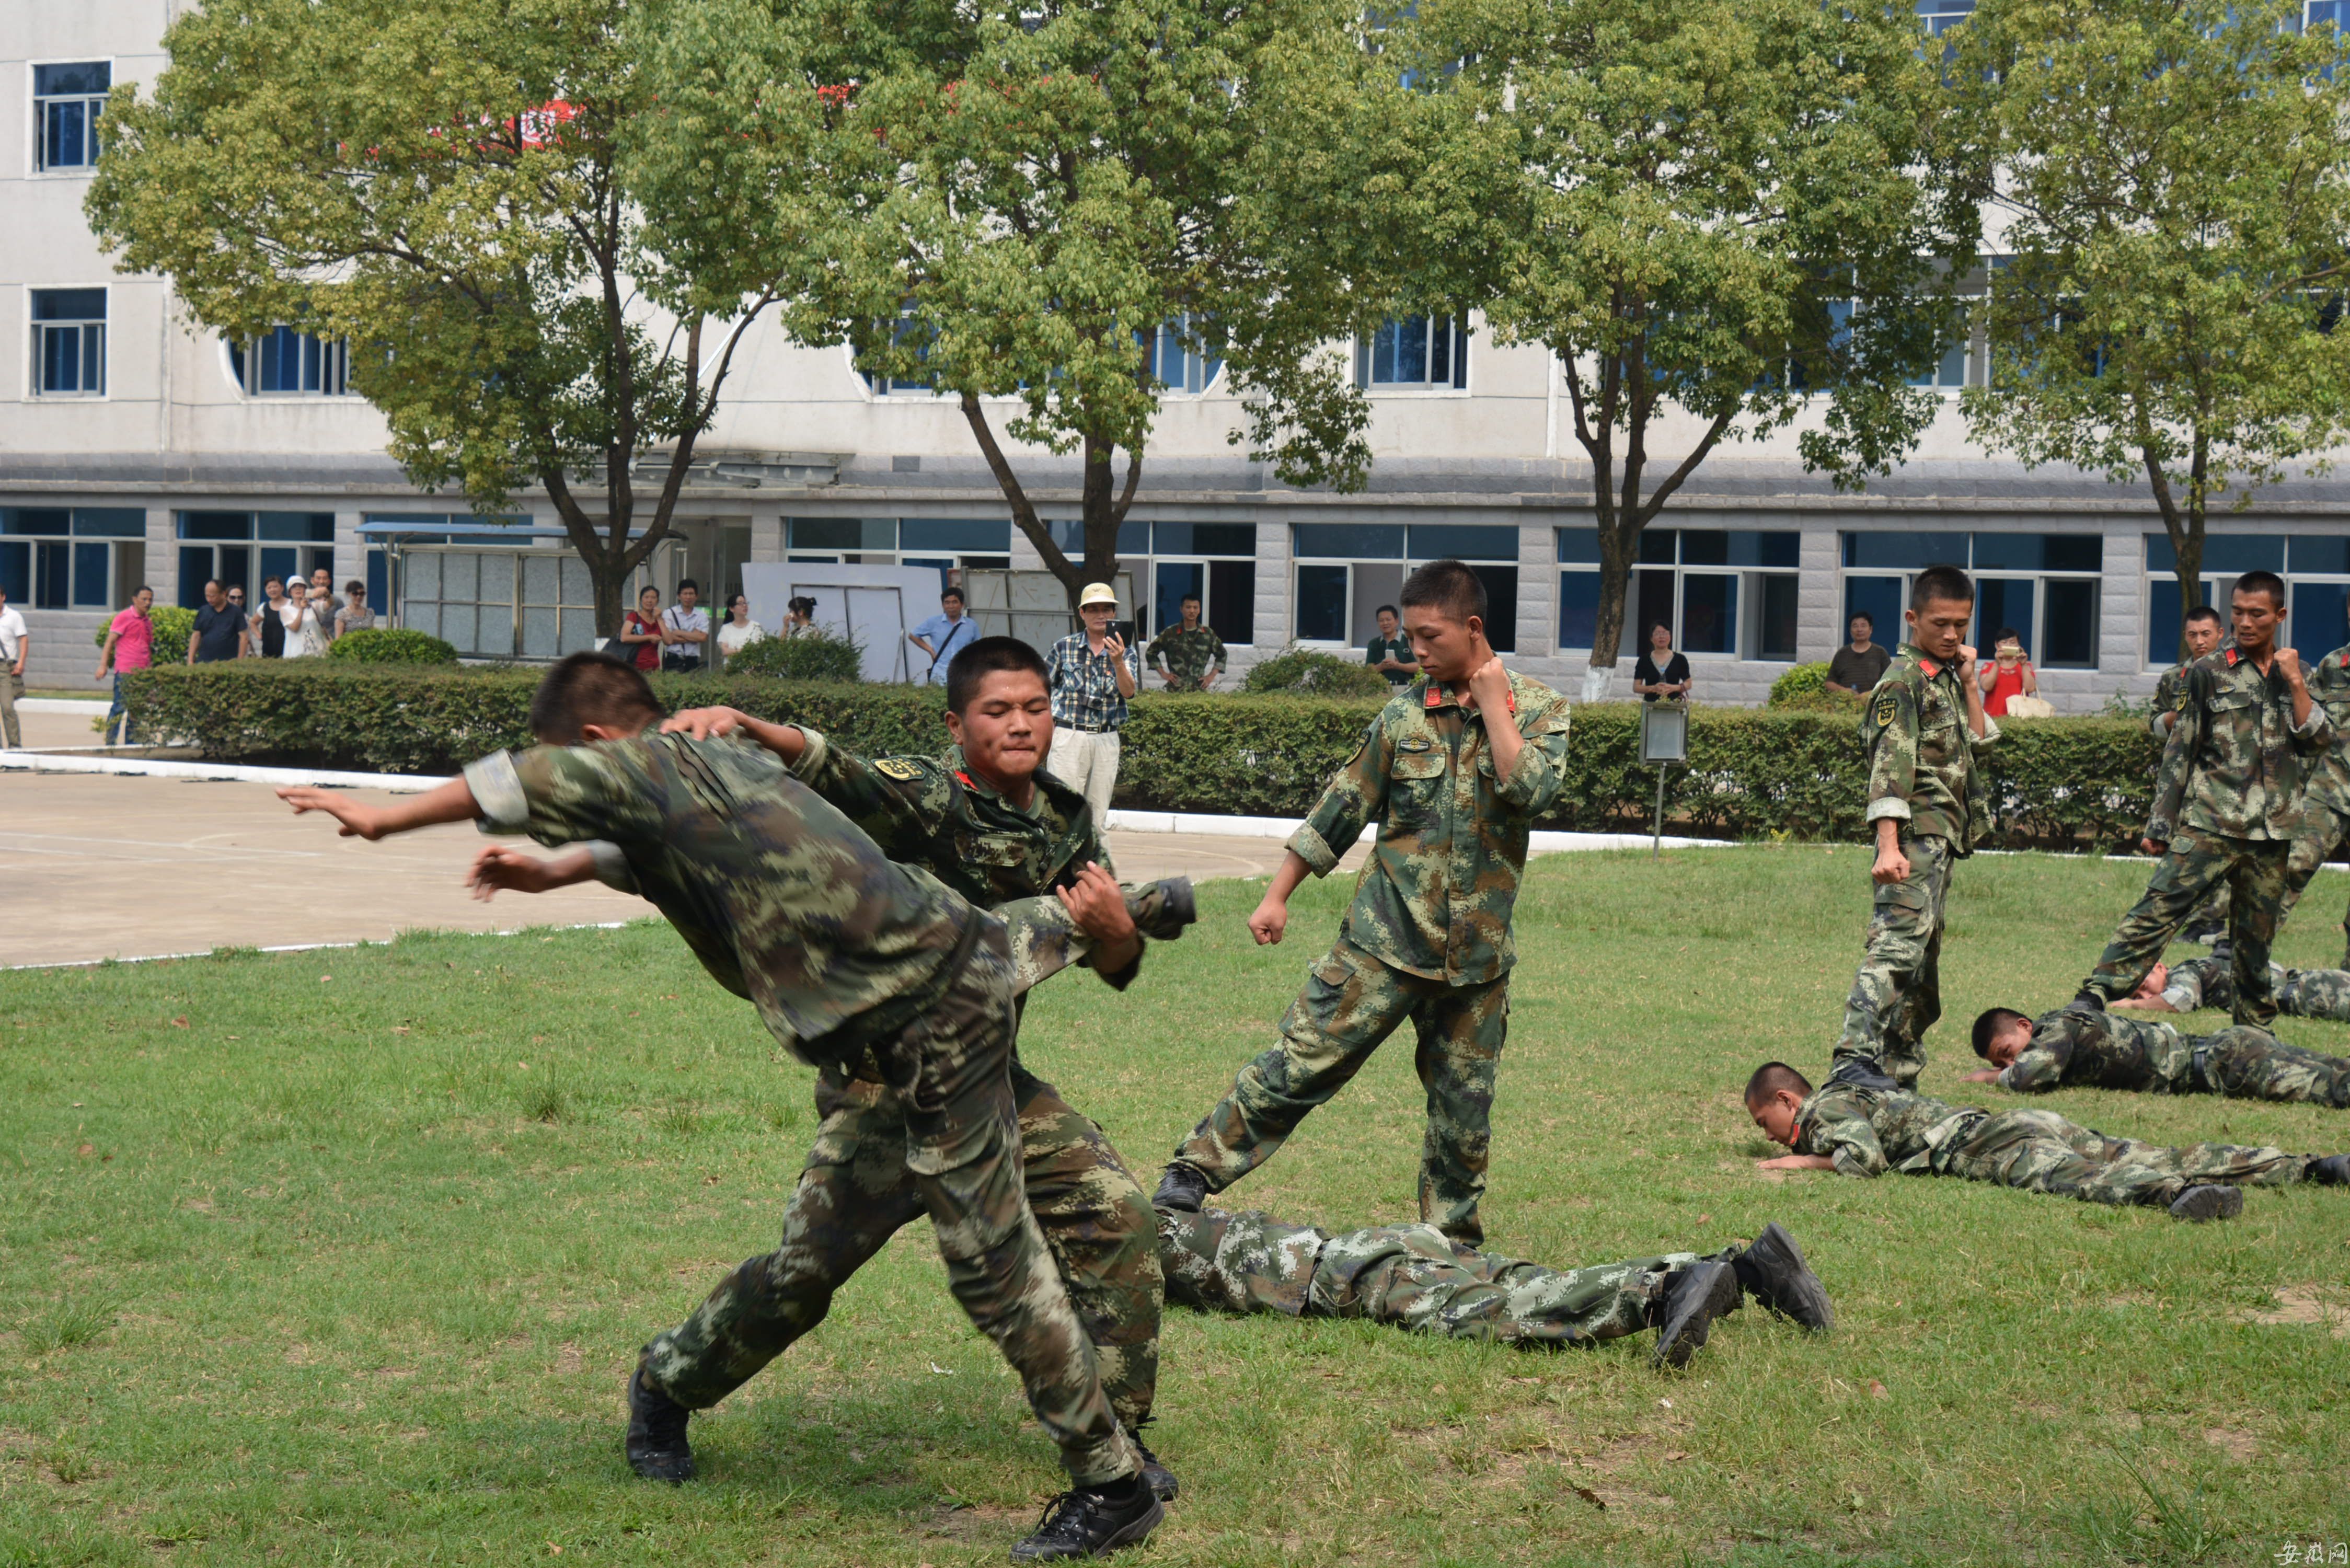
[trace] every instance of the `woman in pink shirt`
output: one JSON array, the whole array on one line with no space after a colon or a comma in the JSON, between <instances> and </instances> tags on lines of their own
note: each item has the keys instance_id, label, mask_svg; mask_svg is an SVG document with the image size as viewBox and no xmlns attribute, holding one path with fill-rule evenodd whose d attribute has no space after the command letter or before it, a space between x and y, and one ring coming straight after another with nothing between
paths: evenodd
<instances>
[{"instance_id":1,"label":"woman in pink shirt","mask_svg":"<svg viewBox=\"0 0 2350 1568\"><path fill-rule=\"evenodd\" d=\"M152 624L150 613L153 598L152 588L143 586L137 590L130 606L117 614L110 621L94 679L104 679L111 667L114 677L112 703L106 720L106 743L112 743L116 722L121 720L121 744L131 744L131 732L123 700L121 677L124 672L149 668L151 663Z\"/></svg>"}]
</instances>

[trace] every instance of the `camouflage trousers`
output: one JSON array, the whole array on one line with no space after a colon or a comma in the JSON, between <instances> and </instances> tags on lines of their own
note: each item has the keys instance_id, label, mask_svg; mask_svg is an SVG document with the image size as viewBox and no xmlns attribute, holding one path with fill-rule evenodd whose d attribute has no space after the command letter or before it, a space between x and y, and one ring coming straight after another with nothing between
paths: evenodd
<instances>
[{"instance_id":1,"label":"camouflage trousers","mask_svg":"<svg viewBox=\"0 0 2350 1568\"><path fill-rule=\"evenodd\" d=\"M2302 1179L2311 1158L2268 1147L2257 1148L2212 1143L2177 1147L2109 1137L2045 1109L2015 1109L1986 1114L1934 1150L1929 1159L1932 1173L2107 1204L2168 1205L2188 1186L2207 1183L2281 1187Z\"/></svg>"},{"instance_id":2,"label":"camouflage trousers","mask_svg":"<svg viewBox=\"0 0 2350 1568\"><path fill-rule=\"evenodd\" d=\"M1420 1217L1453 1240L1474 1245L1483 1239L1479 1209L1486 1184L1492 1101L1506 1031L1509 976L1479 984L1457 985L1398 971L1343 940L1310 971L1306 985L1282 1021L1280 1042L1242 1068L1227 1095L1176 1149L1174 1158L1198 1168L1211 1191L1222 1191L1271 1158L1307 1114L1331 1099L1356 1075L1387 1037L1408 1020L1416 1027L1416 1069L1426 1092L1427 1117L1418 1190Z\"/></svg>"},{"instance_id":3,"label":"camouflage trousers","mask_svg":"<svg viewBox=\"0 0 2350 1568\"><path fill-rule=\"evenodd\" d=\"M1098 1483L1135 1473L1139 1464L1103 1388L1100 1355L1055 1266L1063 1258L1088 1258L1118 1275L1118 1229L1139 1227L1146 1260L1123 1272L1147 1283L1150 1322L1118 1341L1113 1358L1149 1359L1155 1376L1157 1264L1149 1210L1129 1176L1123 1179L1139 1214L1109 1199L1110 1182L1084 1169L1100 1135L1056 1102L1037 1117L1066 1139L1052 1160L1062 1185L1045 1198L1065 1228L1058 1243L1048 1241L1024 1189L1023 1132L1011 1081L1011 966L998 926L941 1002L896 1040L873 1050L863 1075L826 1068L816 1094L823 1124L786 1210L779 1249L744 1262L683 1323L646 1345L641 1365L649 1384L691 1409L713 1406L824 1319L834 1293L902 1226L929 1212L955 1299L1021 1376L1030 1406L1078 1483Z\"/></svg>"},{"instance_id":4,"label":"camouflage trousers","mask_svg":"<svg viewBox=\"0 0 2350 1568\"><path fill-rule=\"evenodd\" d=\"M2314 800L2304 800L2303 826L2293 840L2288 858L2284 890L2279 911L2280 926L2291 913L2318 869L2350 836L2350 817ZM2345 915L2344 925L2346 938L2350 938L2350 915ZM2350 961L2350 944L2345 944L2345 961Z\"/></svg>"},{"instance_id":5,"label":"camouflage trousers","mask_svg":"<svg viewBox=\"0 0 2350 1568\"><path fill-rule=\"evenodd\" d=\"M1923 1035L1939 1017L1939 951L1945 923L1948 889L1955 858L1948 841L1939 836L1904 837L1900 846L1911 867L1909 876L1898 883L1877 885L1865 953L1848 997L1843 1032L1832 1054L1836 1065L1852 1059L1871 1060L1904 1088L1913 1088L1924 1064Z\"/></svg>"},{"instance_id":6,"label":"camouflage trousers","mask_svg":"<svg viewBox=\"0 0 2350 1568\"><path fill-rule=\"evenodd\" d=\"M2278 1010L2271 989L2269 955L2279 919L2290 846L2285 842L2233 838L2182 829L2171 841L2137 903L2127 912L2082 988L2111 1001L2133 994L2191 912L2215 885L2225 884L2230 893L2229 931L2234 969L2236 1023L2267 1027Z\"/></svg>"},{"instance_id":7,"label":"camouflage trousers","mask_svg":"<svg viewBox=\"0 0 2350 1568\"><path fill-rule=\"evenodd\" d=\"M2350 1109L2350 1060L2326 1055L2285 1043L2265 1030L2240 1024L2193 1042L2195 1084L2181 1092L2203 1092L2238 1098L2319 1105Z\"/></svg>"},{"instance_id":8,"label":"camouflage trousers","mask_svg":"<svg viewBox=\"0 0 2350 1568\"><path fill-rule=\"evenodd\" d=\"M1311 1227L1285 1224L1260 1212L1230 1213L1210 1208L1197 1214L1162 1210L1158 1217L1169 1300L1200 1310L1354 1318L1452 1338L1506 1341L1530 1346L1585 1345L1640 1332L1653 1324L1669 1273L1700 1261L1687 1252L1565 1271L1472 1251L1426 1224L1377 1227L1336 1235Z\"/></svg>"}]
</instances>

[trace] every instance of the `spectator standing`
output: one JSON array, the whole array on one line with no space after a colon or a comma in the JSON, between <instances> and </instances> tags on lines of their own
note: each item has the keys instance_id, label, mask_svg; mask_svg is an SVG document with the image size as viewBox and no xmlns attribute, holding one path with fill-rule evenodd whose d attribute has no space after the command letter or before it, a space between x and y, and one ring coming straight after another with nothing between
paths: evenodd
<instances>
[{"instance_id":1,"label":"spectator standing","mask_svg":"<svg viewBox=\"0 0 2350 1568\"><path fill-rule=\"evenodd\" d=\"M783 637L788 639L817 634L813 620L817 602L813 597L798 596L788 599Z\"/></svg>"},{"instance_id":2,"label":"spectator standing","mask_svg":"<svg viewBox=\"0 0 2350 1568\"><path fill-rule=\"evenodd\" d=\"M311 576L307 605L317 617L326 641L330 643L338 633L339 605L333 593L331 572L328 566L321 566L315 568Z\"/></svg>"},{"instance_id":3,"label":"spectator standing","mask_svg":"<svg viewBox=\"0 0 2350 1568\"><path fill-rule=\"evenodd\" d=\"M1651 626L1649 633L1650 649L1636 662L1633 690L1651 704L1660 700L1685 701L1691 686L1690 665L1685 656L1672 649L1670 628L1661 621Z\"/></svg>"},{"instance_id":4,"label":"spectator standing","mask_svg":"<svg viewBox=\"0 0 2350 1568\"><path fill-rule=\"evenodd\" d=\"M264 581L265 602L252 617L252 628L256 637L256 645L260 656L265 658L282 658L285 654L285 626L282 610L287 601L284 579L270 576Z\"/></svg>"},{"instance_id":5,"label":"spectator standing","mask_svg":"<svg viewBox=\"0 0 2350 1568\"><path fill-rule=\"evenodd\" d=\"M185 658L186 664L231 660L244 657L251 636L243 611L232 602L217 579L206 581L203 587L204 606L197 611Z\"/></svg>"},{"instance_id":6,"label":"spectator standing","mask_svg":"<svg viewBox=\"0 0 2350 1568\"><path fill-rule=\"evenodd\" d=\"M21 749L22 740L16 703L25 691L24 675L30 635L20 613L8 606L5 587L0 587L0 743L10 749Z\"/></svg>"},{"instance_id":7,"label":"spectator standing","mask_svg":"<svg viewBox=\"0 0 2350 1568\"><path fill-rule=\"evenodd\" d=\"M717 632L716 640L722 666L730 661L745 646L768 636L764 628L751 618L749 602L746 595L739 593L729 601L727 620Z\"/></svg>"},{"instance_id":8,"label":"spectator standing","mask_svg":"<svg viewBox=\"0 0 2350 1568\"><path fill-rule=\"evenodd\" d=\"M1825 680L1827 690L1848 694L1860 694L1873 691L1891 663L1891 654L1873 641L1873 618L1865 613L1856 613L1848 622L1849 641L1832 657Z\"/></svg>"},{"instance_id":9,"label":"spectator standing","mask_svg":"<svg viewBox=\"0 0 2350 1568\"><path fill-rule=\"evenodd\" d=\"M1161 674L1170 691L1208 691L1228 663L1228 652L1218 633L1201 624L1202 603L1197 595L1185 595L1180 602L1179 625L1163 629L1144 649L1143 661L1148 669Z\"/></svg>"},{"instance_id":10,"label":"spectator standing","mask_svg":"<svg viewBox=\"0 0 2350 1568\"><path fill-rule=\"evenodd\" d=\"M1976 676L1982 693L1985 715L1994 718L2008 716L2010 699L2020 696L2037 696L2036 673L2021 645L2019 633L2012 628L2001 628L1996 635L1993 659L1981 662Z\"/></svg>"},{"instance_id":11,"label":"spectator standing","mask_svg":"<svg viewBox=\"0 0 2350 1568\"><path fill-rule=\"evenodd\" d=\"M297 577L286 586L286 598L277 613L285 631L281 657L292 659L324 656L328 641L323 617L319 607L310 601L308 583Z\"/></svg>"},{"instance_id":12,"label":"spectator standing","mask_svg":"<svg viewBox=\"0 0 2350 1568\"><path fill-rule=\"evenodd\" d=\"M1111 628L1117 607L1116 594L1108 585L1096 582L1082 588L1078 609L1083 629L1055 641L1046 659L1055 727L1046 764L1051 774L1086 796L1097 826L1105 831L1119 761L1120 732L1128 715L1128 701L1139 687L1140 650L1129 647Z\"/></svg>"},{"instance_id":13,"label":"spectator standing","mask_svg":"<svg viewBox=\"0 0 2350 1568\"><path fill-rule=\"evenodd\" d=\"M659 589L650 585L640 591L638 608L627 614L619 638L623 647L621 657L640 671L650 672L660 669L663 639Z\"/></svg>"},{"instance_id":14,"label":"spectator standing","mask_svg":"<svg viewBox=\"0 0 2350 1568\"><path fill-rule=\"evenodd\" d=\"M334 616L334 639L338 639L351 631L373 628L376 615L366 602L367 590L364 581L355 578L346 583L346 600Z\"/></svg>"},{"instance_id":15,"label":"spectator standing","mask_svg":"<svg viewBox=\"0 0 2350 1568\"><path fill-rule=\"evenodd\" d=\"M978 638L976 622L965 615L965 602L962 589L949 585L941 594L941 612L924 620L908 635L908 640L931 658L930 666L916 683L943 687L947 682L949 668L954 656Z\"/></svg>"},{"instance_id":16,"label":"spectator standing","mask_svg":"<svg viewBox=\"0 0 2350 1568\"><path fill-rule=\"evenodd\" d=\"M691 578L680 582L676 602L661 617L661 668L684 674L702 670L706 646L712 631L709 613L698 607L698 584Z\"/></svg>"},{"instance_id":17,"label":"spectator standing","mask_svg":"<svg viewBox=\"0 0 2350 1568\"><path fill-rule=\"evenodd\" d=\"M246 606L244 590L243 585L231 585L226 590L226 596L233 609L248 622L248 640L240 657L252 657L252 620Z\"/></svg>"},{"instance_id":18,"label":"spectator standing","mask_svg":"<svg viewBox=\"0 0 2350 1568\"><path fill-rule=\"evenodd\" d=\"M130 745L132 732L124 703L122 680L124 673L151 667L152 655L151 588L143 586L137 589L130 605L115 616L109 624L94 679L104 679L111 669L113 676L113 699L105 721L105 743L112 744L118 718L121 721L121 744Z\"/></svg>"},{"instance_id":19,"label":"spectator standing","mask_svg":"<svg viewBox=\"0 0 2350 1568\"><path fill-rule=\"evenodd\" d=\"M1366 644L1366 662L1384 675L1391 687L1401 687L1416 678L1420 670L1409 639L1401 634L1399 610L1394 605L1382 605L1375 611L1378 630Z\"/></svg>"}]
</instances>

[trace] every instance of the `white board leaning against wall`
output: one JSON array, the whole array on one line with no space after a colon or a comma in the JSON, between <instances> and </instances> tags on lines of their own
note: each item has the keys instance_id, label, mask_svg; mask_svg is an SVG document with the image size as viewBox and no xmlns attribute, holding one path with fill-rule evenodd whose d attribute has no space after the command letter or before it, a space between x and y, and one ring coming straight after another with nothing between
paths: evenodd
<instances>
[{"instance_id":1,"label":"white board leaning against wall","mask_svg":"<svg viewBox=\"0 0 2350 1568\"><path fill-rule=\"evenodd\" d=\"M828 633L860 644L862 674L868 681L907 682L922 672L910 667L910 657L920 657L906 639L910 629L937 611L941 578L935 567L767 562L743 566L743 590L750 600L752 618L773 633L781 633L789 599L805 595L816 600L813 622Z\"/></svg>"}]
</instances>

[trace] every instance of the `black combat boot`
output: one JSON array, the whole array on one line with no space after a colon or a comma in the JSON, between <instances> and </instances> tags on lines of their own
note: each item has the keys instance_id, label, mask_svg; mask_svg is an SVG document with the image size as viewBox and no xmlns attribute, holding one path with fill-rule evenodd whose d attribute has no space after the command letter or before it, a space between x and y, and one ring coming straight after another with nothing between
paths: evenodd
<instances>
[{"instance_id":1,"label":"black combat boot","mask_svg":"<svg viewBox=\"0 0 2350 1568\"><path fill-rule=\"evenodd\" d=\"M1812 1333L1826 1333L1835 1325L1835 1308L1820 1280L1809 1270L1804 1253L1793 1236L1775 1221L1768 1224L1752 1244L1729 1260L1741 1287L1766 1309L1794 1321Z\"/></svg>"},{"instance_id":2,"label":"black combat boot","mask_svg":"<svg viewBox=\"0 0 2350 1568\"><path fill-rule=\"evenodd\" d=\"M2079 1010L2100 1013L2106 1010L2106 999L2096 992L2084 988L2067 1006L2069 1010Z\"/></svg>"},{"instance_id":3,"label":"black combat boot","mask_svg":"<svg viewBox=\"0 0 2350 1568\"><path fill-rule=\"evenodd\" d=\"M626 1456L632 1469L644 1478L676 1484L693 1478L696 1472L687 1437L687 1426L691 1411L645 1384L641 1366L631 1376L628 1386L629 1418L625 1442Z\"/></svg>"},{"instance_id":4,"label":"black combat boot","mask_svg":"<svg viewBox=\"0 0 2350 1568\"><path fill-rule=\"evenodd\" d=\"M1170 940L1180 936L1183 929L1197 920L1196 902L1192 886L1188 877L1173 877L1143 886L1128 895L1128 914L1143 935L1159 940Z\"/></svg>"},{"instance_id":5,"label":"black combat boot","mask_svg":"<svg viewBox=\"0 0 2350 1568\"><path fill-rule=\"evenodd\" d=\"M1656 1310L1658 1336L1653 1363L1659 1366L1682 1367L1706 1341L1712 1322L1737 1309L1742 1299L1738 1276L1731 1264L1720 1262L1700 1262L1668 1275L1664 1298Z\"/></svg>"},{"instance_id":6,"label":"black combat boot","mask_svg":"<svg viewBox=\"0 0 2350 1568\"><path fill-rule=\"evenodd\" d=\"M1097 1556L1143 1541L1164 1518L1163 1505L1139 1475L1101 1489L1077 1488L1060 1495L1048 1506L1036 1532L1011 1548L1011 1560L1021 1563Z\"/></svg>"},{"instance_id":7,"label":"black combat boot","mask_svg":"<svg viewBox=\"0 0 2350 1568\"><path fill-rule=\"evenodd\" d=\"M2234 1218L2241 1212L2243 1202L2241 1190L2233 1185L2220 1184L2189 1185L2168 1207L2173 1218L2196 1222Z\"/></svg>"},{"instance_id":8,"label":"black combat boot","mask_svg":"<svg viewBox=\"0 0 2350 1568\"><path fill-rule=\"evenodd\" d=\"M1194 1167L1181 1161L1174 1161L1166 1167L1151 1201L1154 1208L1195 1213L1200 1211L1209 1188L1204 1175Z\"/></svg>"},{"instance_id":9,"label":"black combat boot","mask_svg":"<svg viewBox=\"0 0 2350 1568\"><path fill-rule=\"evenodd\" d=\"M1180 1490L1180 1483L1170 1469L1141 1441L1139 1436L1132 1436L1133 1445L1141 1460L1141 1480L1153 1495L1161 1502L1176 1501Z\"/></svg>"},{"instance_id":10,"label":"black combat boot","mask_svg":"<svg viewBox=\"0 0 2350 1568\"><path fill-rule=\"evenodd\" d=\"M2350 1186L2350 1154L2337 1154L2333 1156L2313 1158L2305 1178L2314 1184L2334 1186Z\"/></svg>"}]
</instances>

